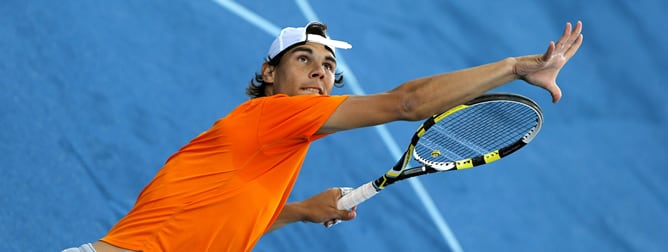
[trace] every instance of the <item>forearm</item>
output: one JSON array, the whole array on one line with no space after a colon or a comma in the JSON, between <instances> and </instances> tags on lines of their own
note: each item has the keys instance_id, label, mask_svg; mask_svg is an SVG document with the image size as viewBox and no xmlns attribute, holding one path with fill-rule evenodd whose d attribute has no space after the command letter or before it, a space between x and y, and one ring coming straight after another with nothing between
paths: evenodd
<instances>
[{"instance_id":1,"label":"forearm","mask_svg":"<svg viewBox=\"0 0 668 252\"><path fill-rule=\"evenodd\" d=\"M300 221L304 221L303 207L301 207L300 202L292 202L294 203L289 203L284 206L279 215L275 221L272 225L266 232L267 233L271 232L284 226L292 223Z\"/></svg>"},{"instance_id":2,"label":"forearm","mask_svg":"<svg viewBox=\"0 0 668 252\"><path fill-rule=\"evenodd\" d=\"M518 77L514 72L515 58L509 58L496 62L462 70L416 79L403 84L391 92L404 92L403 105L407 120L419 120L466 102L492 89L517 79Z\"/></svg>"},{"instance_id":3,"label":"forearm","mask_svg":"<svg viewBox=\"0 0 668 252\"><path fill-rule=\"evenodd\" d=\"M350 220L356 217L355 208L348 210L341 210L337 209L337 203L342 194L340 188L330 188L303 201L289 203L285 205L272 225L266 232L267 233L273 231L291 223L298 222L304 222L323 223L334 219L343 220Z\"/></svg>"}]
</instances>

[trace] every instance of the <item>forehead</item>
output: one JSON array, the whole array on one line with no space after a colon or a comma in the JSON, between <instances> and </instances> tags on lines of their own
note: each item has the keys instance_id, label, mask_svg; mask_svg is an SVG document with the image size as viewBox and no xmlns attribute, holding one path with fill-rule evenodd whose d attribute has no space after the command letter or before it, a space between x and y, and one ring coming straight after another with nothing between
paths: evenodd
<instances>
[{"instance_id":1,"label":"forehead","mask_svg":"<svg viewBox=\"0 0 668 252\"><path fill-rule=\"evenodd\" d=\"M290 54L297 52L304 52L312 54L321 54L329 58L335 58L334 54L329 48L322 44L311 42L306 42L305 44L297 46L291 49L287 52Z\"/></svg>"}]
</instances>

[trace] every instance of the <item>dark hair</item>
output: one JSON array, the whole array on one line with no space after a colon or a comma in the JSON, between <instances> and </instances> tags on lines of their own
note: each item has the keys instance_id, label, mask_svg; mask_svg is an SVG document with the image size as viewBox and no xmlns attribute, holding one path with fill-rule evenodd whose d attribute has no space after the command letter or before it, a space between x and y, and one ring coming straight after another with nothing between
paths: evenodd
<instances>
[{"instance_id":1,"label":"dark hair","mask_svg":"<svg viewBox=\"0 0 668 252\"><path fill-rule=\"evenodd\" d=\"M268 83L263 80L262 73L255 73L254 77L250 82L246 90L246 94L252 99L266 96L265 89L266 86L272 83ZM317 22L312 22L307 26L306 31L307 34L314 34L319 35L325 37L326 35L327 26L325 24ZM278 66L283 55L287 51L297 46L305 44L307 42L301 42L293 45L285 49L278 54L273 58L268 58L267 63L271 66ZM343 81L343 72L335 72L335 82L334 86L339 88L344 86Z\"/></svg>"}]
</instances>

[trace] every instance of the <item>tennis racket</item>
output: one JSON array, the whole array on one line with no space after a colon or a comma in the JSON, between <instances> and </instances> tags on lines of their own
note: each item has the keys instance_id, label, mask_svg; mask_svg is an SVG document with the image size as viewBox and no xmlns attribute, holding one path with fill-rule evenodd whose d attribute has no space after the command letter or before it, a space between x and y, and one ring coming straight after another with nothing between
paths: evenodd
<instances>
[{"instance_id":1,"label":"tennis racket","mask_svg":"<svg viewBox=\"0 0 668 252\"><path fill-rule=\"evenodd\" d=\"M391 184L408 178L436 172L459 170L474 167L493 162L511 154L528 144L538 133L542 125L543 119L540 107L533 101L528 98L513 94L485 94L468 102L441 113L432 116L421 125L414 134L406 151L393 168L377 179L348 192L339 199L337 208L342 209L349 209L369 199ZM411 157L421 164L416 167L407 168Z\"/></svg>"}]
</instances>

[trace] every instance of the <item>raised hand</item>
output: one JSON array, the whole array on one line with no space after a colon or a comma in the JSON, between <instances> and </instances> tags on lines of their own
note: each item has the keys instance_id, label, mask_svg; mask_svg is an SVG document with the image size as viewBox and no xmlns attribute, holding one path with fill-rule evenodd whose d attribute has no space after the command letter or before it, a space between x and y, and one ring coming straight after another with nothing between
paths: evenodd
<instances>
[{"instance_id":1,"label":"raised hand","mask_svg":"<svg viewBox=\"0 0 668 252\"><path fill-rule=\"evenodd\" d=\"M522 79L529 83L543 88L547 90L551 93L553 102L558 102L562 95L561 91L556 82L556 78L559 72L562 68L575 54L581 45L583 40L582 29L582 22L579 20L573 30L571 23L567 23L562 35L557 42L550 41L547 51L541 55L534 55L519 57L516 58L517 61L514 68L515 73Z\"/></svg>"}]
</instances>

